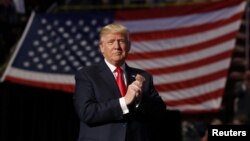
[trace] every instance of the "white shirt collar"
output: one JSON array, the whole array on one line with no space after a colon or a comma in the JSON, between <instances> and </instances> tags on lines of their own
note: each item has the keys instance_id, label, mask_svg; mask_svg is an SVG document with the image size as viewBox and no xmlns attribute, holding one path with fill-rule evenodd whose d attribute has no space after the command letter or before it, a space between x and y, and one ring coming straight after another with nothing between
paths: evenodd
<instances>
[{"instance_id":1,"label":"white shirt collar","mask_svg":"<svg viewBox=\"0 0 250 141\"><path fill-rule=\"evenodd\" d=\"M106 64L107 64L111 71L112 72L114 72L116 68L116 66L115 66L110 63L105 59L104 60ZM120 66L124 73L125 71L124 72L125 68L125 64L121 65L123 66Z\"/></svg>"}]
</instances>

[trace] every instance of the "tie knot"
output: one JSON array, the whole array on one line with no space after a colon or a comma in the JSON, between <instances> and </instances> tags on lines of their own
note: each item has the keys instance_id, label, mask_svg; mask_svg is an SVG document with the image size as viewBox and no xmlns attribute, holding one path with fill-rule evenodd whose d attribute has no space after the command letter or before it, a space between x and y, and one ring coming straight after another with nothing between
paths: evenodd
<instances>
[{"instance_id":1,"label":"tie knot","mask_svg":"<svg viewBox=\"0 0 250 141\"><path fill-rule=\"evenodd\" d=\"M115 70L115 72L119 73L123 72L122 71L121 67L117 67Z\"/></svg>"}]
</instances>

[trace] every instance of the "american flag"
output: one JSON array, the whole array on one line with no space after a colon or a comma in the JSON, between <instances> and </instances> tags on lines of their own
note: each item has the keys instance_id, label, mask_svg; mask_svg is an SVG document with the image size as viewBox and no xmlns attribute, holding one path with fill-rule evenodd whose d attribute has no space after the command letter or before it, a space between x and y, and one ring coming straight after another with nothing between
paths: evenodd
<instances>
[{"instance_id":1,"label":"american flag","mask_svg":"<svg viewBox=\"0 0 250 141\"><path fill-rule=\"evenodd\" d=\"M231 60L231 56L235 47L236 35L239 29L246 4L245 0L229 0L227 1L215 2L207 4L186 5L176 6L166 6L155 8L125 9L113 10L101 10L78 12L73 12L50 14L41 14L33 13L30 18L22 37L19 42L2 79L28 85L73 92L74 88L74 73L80 66L89 66L100 61L102 57L98 49L98 39L100 28L104 25L114 22L121 23L130 29L132 45L127 62L130 66L137 67L145 70L153 75L155 87L166 104L167 109L172 109L187 113L213 112L219 110L220 108Z\"/></svg>"}]
</instances>

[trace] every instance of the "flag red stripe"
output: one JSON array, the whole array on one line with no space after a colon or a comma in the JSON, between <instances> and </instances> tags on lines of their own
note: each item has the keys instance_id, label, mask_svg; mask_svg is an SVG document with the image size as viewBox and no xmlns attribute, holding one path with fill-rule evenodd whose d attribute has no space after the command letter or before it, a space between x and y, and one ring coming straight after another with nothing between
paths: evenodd
<instances>
[{"instance_id":1,"label":"flag red stripe","mask_svg":"<svg viewBox=\"0 0 250 141\"><path fill-rule=\"evenodd\" d=\"M215 55L211 56L210 57L199 60L198 60L194 62L189 63L176 66L171 66L160 68L147 69L147 73L148 72L153 75L158 75L171 73L176 72L180 72L180 71L192 69L203 66L217 62L226 58L229 58L232 54L232 50L228 50L228 51Z\"/></svg>"},{"instance_id":2,"label":"flag red stripe","mask_svg":"<svg viewBox=\"0 0 250 141\"><path fill-rule=\"evenodd\" d=\"M149 32L131 33L131 35L130 36L132 41L138 41L151 40L162 39L173 38L190 35L192 34L199 33L211 30L217 28L225 26L227 24L233 23L241 18L243 13L242 12L236 14L230 18L225 20L221 20L213 23L204 24L190 27L174 29L166 30L155 31Z\"/></svg>"},{"instance_id":3,"label":"flag red stripe","mask_svg":"<svg viewBox=\"0 0 250 141\"><path fill-rule=\"evenodd\" d=\"M128 60L137 60L144 59L142 60L157 58L168 57L173 56L190 53L190 52L194 52L208 48L215 45L235 38L237 33L236 31L230 33L217 38L193 45L189 46L177 48L177 49L157 51L148 52L138 53L130 53L128 56Z\"/></svg>"},{"instance_id":4,"label":"flag red stripe","mask_svg":"<svg viewBox=\"0 0 250 141\"><path fill-rule=\"evenodd\" d=\"M214 99L216 99L222 96L224 92L224 89L218 89L220 90L212 91L211 92L204 94L199 95L201 96L195 96L193 97L180 100L169 100L165 103L169 106L173 106L186 105L194 105L198 104Z\"/></svg>"},{"instance_id":5,"label":"flag red stripe","mask_svg":"<svg viewBox=\"0 0 250 141\"><path fill-rule=\"evenodd\" d=\"M206 75L207 76L200 76L193 79L186 80L179 82L172 83L168 84L159 84L155 86L156 88L159 92L163 92L179 90L193 87L197 86L197 84L201 85L218 79L218 78L222 78L227 76L227 74L228 70L222 70L220 71Z\"/></svg>"},{"instance_id":6,"label":"flag red stripe","mask_svg":"<svg viewBox=\"0 0 250 141\"><path fill-rule=\"evenodd\" d=\"M212 113L216 113L220 112L221 108L220 110L220 107L211 109L206 110L206 109L201 110L197 110L189 109L189 110L187 109L181 113L185 114L193 114L191 115L198 114L205 114Z\"/></svg>"},{"instance_id":7,"label":"flag red stripe","mask_svg":"<svg viewBox=\"0 0 250 141\"><path fill-rule=\"evenodd\" d=\"M29 86L33 86L43 88L45 88L63 91L73 93L74 91L74 85L72 84L65 84L53 83L49 82L37 81L32 81L27 79L23 79L15 77L10 76L6 76L5 80L16 83L23 84Z\"/></svg>"},{"instance_id":8,"label":"flag red stripe","mask_svg":"<svg viewBox=\"0 0 250 141\"><path fill-rule=\"evenodd\" d=\"M217 10L221 10L222 8L234 6L242 2L242 0L227 0L225 3L225 1L210 3L187 5L170 6L158 7L156 8L154 7L146 9L142 9L126 10L127 9L121 10L117 10L115 14L115 19L118 20L125 20L129 21L130 20L145 19L149 19L167 17L181 16L193 14L211 12Z\"/></svg>"}]
</instances>

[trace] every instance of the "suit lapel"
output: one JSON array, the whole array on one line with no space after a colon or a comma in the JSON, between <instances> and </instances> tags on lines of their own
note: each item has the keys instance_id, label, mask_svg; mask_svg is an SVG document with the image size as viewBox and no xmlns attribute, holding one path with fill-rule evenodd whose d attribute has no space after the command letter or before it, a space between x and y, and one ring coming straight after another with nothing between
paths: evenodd
<instances>
[{"instance_id":1,"label":"suit lapel","mask_svg":"<svg viewBox=\"0 0 250 141\"><path fill-rule=\"evenodd\" d=\"M125 66L126 70L126 73L127 85L131 84L135 79L136 73L131 69L133 68L130 68L126 63L126 68Z\"/></svg>"},{"instance_id":2,"label":"suit lapel","mask_svg":"<svg viewBox=\"0 0 250 141\"><path fill-rule=\"evenodd\" d=\"M116 82L115 78L113 74L108 67L104 61L102 61L99 66L99 69L100 75L105 82L106 85L107 83L108 88L106 89L111 89L113 91L113 95L116 97L120 97L120 94L119 89Z\"/></svg>"},{"instance_id":3,"label":"suit lapel","mask_svg":"<svg viewBox=\"0 0 250 141\"><path fill-rule=\"evenodd\" d=\"M115 97L120 97L120 94L119 89L116 82L115 78L113 74L110 70L107 65L103 60L98 67L99 67L99 71L100 75L105 82L106 85L107 83L108 88L112 90ZM135 79L136 74L131 67L129 67L126 63L125 66L126 72L127 86L131 84Z\"/></svg>"}]
</instances>

